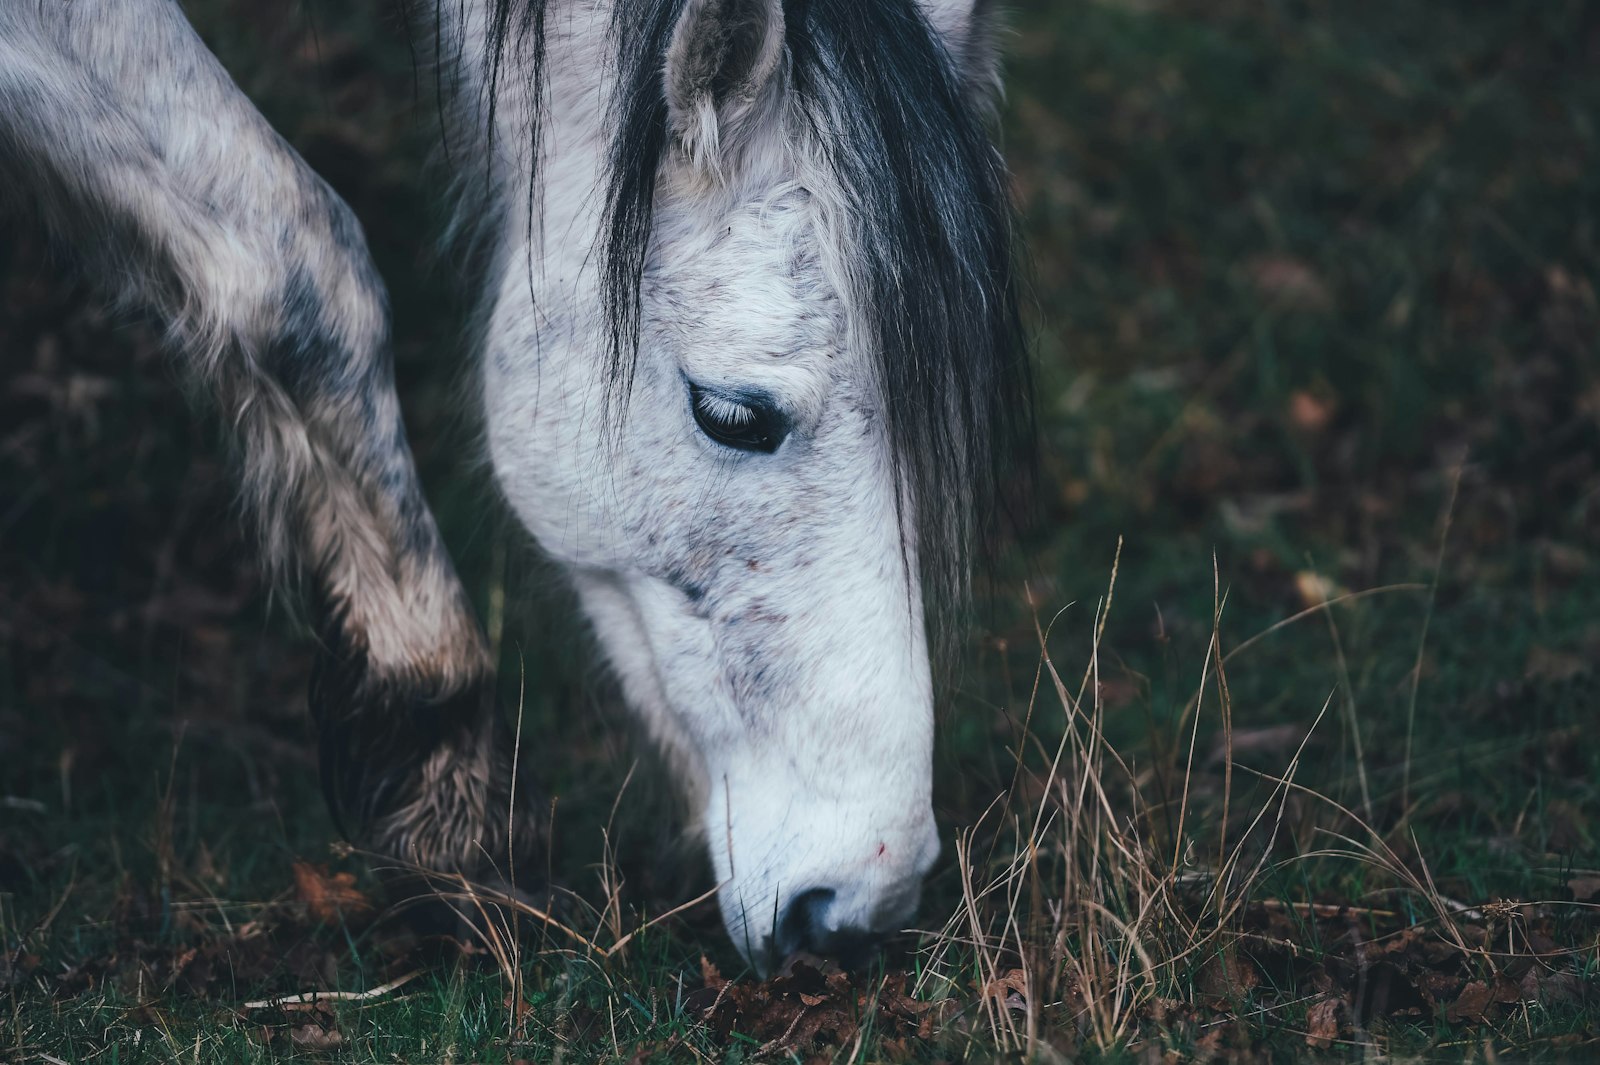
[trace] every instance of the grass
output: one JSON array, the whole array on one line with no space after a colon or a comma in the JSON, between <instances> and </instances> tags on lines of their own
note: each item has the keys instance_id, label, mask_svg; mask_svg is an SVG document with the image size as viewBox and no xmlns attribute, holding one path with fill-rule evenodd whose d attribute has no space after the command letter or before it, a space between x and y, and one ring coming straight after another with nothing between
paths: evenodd
<instances>
[{"instance_id":1,"label":"grass","mask_svg":"<svg viewBox=\"0 0 1600 1065\"><path fill-rule=\"evenodd\" d=\"M383 916L367 862L332 849L303 718L304 644L258 588L235 526L213 429L176 397L148 327L108 321L19 234L0 241L0 347L8 358L0 423L0 1056L17 1061L829 1060L1075 1059L1592 1057L1600 1031L1595 880L1600 629L1600 328L1594 56L1600 27L1588 5L1079 2L1020 10L1007 81L1006 140L1030 244L1043 437L1042 521L1000 562L969 660L942 706L935 803L947 834L922 921L874 971L851 978L804 968L762 985L744 975L706 904L661 918L708 886L695 854L673 838L667 790L598 671L572 667L570 614L464 466L450 399L465 295L425 262L418 234L435 198L419 162L435 133L414 92L404 33L359 5L336 10L217 1L192 5L200 29L267 114L358 210L396 297L400 379L418 456L466 580L502 639L506 706L519 706L555 804L556 915L586 942L537 926L462 956ZM365 1000L245 1007L311 989L368 990L421 970L391 992Z\"/></svg>"}]
</instances>

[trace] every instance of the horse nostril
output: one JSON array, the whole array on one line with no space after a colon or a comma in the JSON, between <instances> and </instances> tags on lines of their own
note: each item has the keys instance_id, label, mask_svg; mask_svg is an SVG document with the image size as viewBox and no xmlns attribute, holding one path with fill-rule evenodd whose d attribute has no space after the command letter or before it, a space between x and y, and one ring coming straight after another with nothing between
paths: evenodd
<instances>
[{"instance_id":1,"label":"horse nostril","mask_svg":"<svg viewBox=\"0 0 1600 1065\"><path fill-rule=\"evenodd\" d=\"M817 888L802 892L791 900L780 917L777 929L778 948L781 954L786 955L802 950L817 953L819 941L827 934L824 919L828 908L837 896L833 889Z\"/></svg>"},{"instance_id":2,"label":"horse nostril","mask_svg":"<svg viewBox=\"0 0 1600 1065\"><path fill-rule=\"evenodd\" d=\"M780 917L776 937L780 958L800 951L833 957L848 968L857 966L867 960L881 937L864 929L852 927L830 928L826 920L828 911L837 896L833 889L818 888L803 892L792 899Z\"/></svg>"}]
</instances>

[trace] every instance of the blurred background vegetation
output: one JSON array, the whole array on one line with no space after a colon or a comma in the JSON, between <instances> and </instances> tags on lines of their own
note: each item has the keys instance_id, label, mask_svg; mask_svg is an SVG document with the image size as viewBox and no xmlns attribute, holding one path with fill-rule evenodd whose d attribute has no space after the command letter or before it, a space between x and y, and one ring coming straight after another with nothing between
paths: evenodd
<instances>
[{"instance_id":1,"label":"blurred background vegetation","mask_svg":"<svg viewBox=\"0 0 1600 1065\"><path fill-rule=\"evenodd\" d=\"M1329 597L1380 589L1275 630L1244 650L1228 671L1234 757L1276 773L1327 704L1310 750L1309 781L1386 832L1414 836L1455 898L1572 898L1571 877L1597 867L1600 688L1600 178L1600 8L1584 1L1379 3L1355 0L1063 0L1018 4L1008 50L1003 139L1026 232L1042 438L1039 521L1000 560L961 680L942 705L938 809L950 828L971 824L1062 725L1027 713L1043 624L1064 674L1084 668L1120 542L1114 599L1099 650L1099 691L1112 741L1168 790L1190 742L1188 707L1216 638L1225 653ZM69 1056L148 1027L250 1043L248 1027L150 991L191 985L201 1000L366 977L409 948L284 919L264 926L269 951L201 979L173 960L215 930L182 916L200 899L293 901L295 857L324 861L334 832L321 807L304 709L306 645L255 578L213 423L183 404L149 322L111 320L24 224L0 223L0 945L6 1042ZM279 130L357 210L393 296L399 377L412 439L441 522L483 611L503 627L507 704L521 701L558 809L553 869L587 889L616 794L639 750L600 671L572 665L573 621L524 541L496 509L460 404L471 277L432 250L446 209L429 75L416 69L404 18L380 0L349 5L197 0L186 5L202 35ZM660 912L701 876L658 812L664 784L632 782L611 835L636 905ZM1359 900L1368 886L1348 865L1299 863L1274 885L1284 898ZM688 915L647 963L677 973L704 949L732 969L712 912ZM1220 719L1201 713L1190 801L1203 805L1221 793ZM392 1017L368 1050L425 1056L429 1029ZM1540 1030L1594 1037L1591 995ZM948 910L960 892L948 859L931 882L929 910ZM492 1046L496 1022L473 1025L452 1013L458 1047ZM428 1002L455 1010L466 993L442 975Z\"/></svg>"}]
</instances>

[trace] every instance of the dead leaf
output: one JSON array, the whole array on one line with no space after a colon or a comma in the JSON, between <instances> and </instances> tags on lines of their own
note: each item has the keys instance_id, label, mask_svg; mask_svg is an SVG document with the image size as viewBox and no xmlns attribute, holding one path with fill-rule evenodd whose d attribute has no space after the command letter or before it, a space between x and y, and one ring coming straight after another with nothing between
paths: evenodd
<instances>
[{"instance_id":1,"label":"dead leaf","mask_svg":"<svg viewBox=\"0 0 1600 1065\"><path fill-rule=\"evenodd\" d=\"M290 1030L290 1041L295 1047L310 1050L328 1050L340 1048L344 1042L341 1032L336 1028L326 1028L318 1024L308 1024Z\"/></svg>"},{"instance_id":2,"label":"dead leaf","mask_svg":"<svg viewBox=\"0 0 1600 1065\"><path fill-rule=\"evenodd\" d=\"M1525 677L1530 680L1540 680L1552 683L1562 683L1581 675L1592 667L1586 656L1562 652L1536 645L1530 648L1524 672Z\"/></svg>"},{"instance_id":3,"label":"dead leaf","mask_svg":"<svg viewBox=\"0 0 1600 1065\"><path fill-rule=\"evenodd\" d=\"M1547 1008L1582 1006L1589 995L1587 982L1576 973L1568 971L1549 972L1535 966L1525 974L1519 986L1523 1000L1540 1004Z\"/></svg>"},{"instance_id":4,"label":"dead leaf","mask_svg":"<svg viewBox=\"0 0 1600 1065\"><path fill-rule=\"evenodd\" d=\"M1443 1003L1454 1000L1459 994L1465 982L1464 978L1458 974L1430 971L1422 973L1419 988L1430 1000L1436 1012L1441 1008Z\"/></svg>"},{"instance_id":5,"label":"dead leaf","mask_svg":"<svg viewBox=\"0 0 1600 1065\"><path fill-rule=\"evenodd\" d=\"M1590 568L1591 561L1587 553L1578 547L1546 540L1538 544L1539 553L1551 573L1557 577L1572 578L1580 576Z\"/></svg>"},{"instance_id":6,"label":"dead leaf","mask_svg":"<svg viewBox=\"0 0 1600 1065\"><path fill-rule=\"evenodd\" d=\"M1141 689L1137 681L1130 676L1102 678L1096 687L1100 705L1107 710L1116 710L1134 704L1141 694Z\"/></svg>"},{"instance_id":7,"label":"dead leaf","mask_svg":"<svg viewBox=\"0 0 1600 1065\"><path fill-rule=\"evenodd\" d=\"M1452 1023L1482 1024L1487 1022L1496 1005L1514 1003L1521 999L1521 991L1517 985L1502 977L1491 984L1481 980L1469 982L1462 990L1456 1002L1446 1010L1446 1018Z\"/></svg>"},{"instance_id":8,"label":"dead leaf","mask_svg":"<svg viewBox=\"0 0 1600 1065\"><path fill-rule=\"evenodd\" d=\"M1211 1000L1214 1007L1220 1010L1228 1010L1240 1003L1248 993L1260 984L1260 976L1253 964L1239 956L1236 950L1229 947L1210 957L1201 968L1198 979L1200 989Z\"/></svg>"},{"instance_id":9,"label":"dead leaf","mask_svg":"<svg viewBox=\"0 0 1600 1065\"><path fill-rule=\"evenodd\" d=\"M1320 396L1310 391L1301 389L1290 394L1287 412L1288 421L1294 428L1309 434L1321 432L1331 423L1336 410L1336 404L1331 398Z\"/></svg>"},{"instance_id":10,"label":"dead leaf","mask_svg":"<svg viewBox=\"0 0 1600 1065\"><path fill-rule=\"evenodd\" d=\"M304 904L311 915L326 923L333 923L343 915L357 915L371 911L371 902L355 885L355 875L348 872L340 872L330 876L326 871L297 859L293 864L297 900Z\"/></svg>"},{"instance_id":11,"label":"dead leaf","mask_svg":"<svg viewBox=\"0 0 1600 1065\"><path fill-rule=\"evenodd\" d=\"M1323 280L1313 267L1302 259L1284 254L1269 253L1252 258L1245 266L1256 289L1263 295L1292 308L1313 311L1325 311L1331 308L1333 303L1332 295Z\"/></svg>"},{"instance_id":12,"label":"dead leaf","mask_svg":"<svg viewBox=\"0 0 1600 1065\"><path fill-rule=\"evenodd\" d=\"M1228 1034L1227 1029L1221 1025L1210 1029L1194 1040L1192 1052L1193 1060L1198 1063L1202 1063L1212 1061L1222 1053L1224 1037Z\"/></svg>"},{"instance_id":13,"label":"dead leaf","mask_svg":"<svg viewBox=\"0 0 1600 1065\"><path fill-rule=\"evenodd\" d=\"M1026 972L1020 968L1013 968L987 983L983 990L984 995L999 998L1003 1003L1007 1000L1009 993L1013 992L1025 999L1028 994L1028 981Z\"/></svg>"},{"instance_id":14,"label":"dead leaf","mask_svg":"<svg viewBox=\"0 0 1600 1065\"><path fill-rule=\"evenodd\" d=\"M1585 902L1595 899L1600 895L1600 876L1582 876L1569 879L1567 886L1573 893L1574 901Z\"/></svg>"},{"instance_id":15,"label":"dead leaf","mask_svg":"<svg viewBox=\"0 0 1600 1065\"><path fill-rule=\"evenodd\" d=\"M41 960L39 955L31 953L22 954L15 957L0 948L0 988L4 988L20 982L23 978L32 973L38 968Z\"/></svg>"},{"instance_id":16,"label":"dead leaf","mask_svg":"<svg viewBox=\"0 0 1600 1065\"><path fill-rule=\"evenodd\" d=\"M1346 1008L1343 1000L1336 998L1328 998L1312 1006L1307 1012L1307 1025L1306 1044L1313 1049L1327 1049L1339 1038L1342 1022L1342 1017Z\"/></svg>"},{"instance_id":17,"label":"dead leaf","mask_svg":"<svg viewBox=\"0 0 1600 1065\"><path fill-rule=\"evenodd\" d=\"M822 959L798 955L789 959L778 975L764 982L729 981L706 959L702 959L703 986L686 995L685 1003L722 1044L735 1032L760 1040L763 1054L802 1052L815 1045L842 1045L855 1037L863 1020L871 1020L877 1033L886 1037L932 1037L936 1025L957 1008L952 999L926 1003L912 998L905 992L910 979L903 973L889 973L877 987L854 984L851 974Z\"/></svg>"}]
</instances>

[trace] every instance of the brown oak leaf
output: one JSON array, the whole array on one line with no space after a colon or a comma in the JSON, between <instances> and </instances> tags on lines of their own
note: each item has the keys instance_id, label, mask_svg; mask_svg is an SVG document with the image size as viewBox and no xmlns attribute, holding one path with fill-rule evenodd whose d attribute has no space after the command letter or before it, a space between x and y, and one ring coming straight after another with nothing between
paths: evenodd
<instances>
[{"instance_id":1,"label":"brown oak leaf","mask_svg":"<svg viewBox=\"0 0 1600 1065\"><path fill-rule=\"evenodd\" d=\"M308 912L320 921L331 923L339 919L341 915L358 915L371 910L371 902L355 885L355 875L346 871L330 875L325 870L297 859L292 865L297 899L306 906Z\"/></svg>"}]
</instances>

